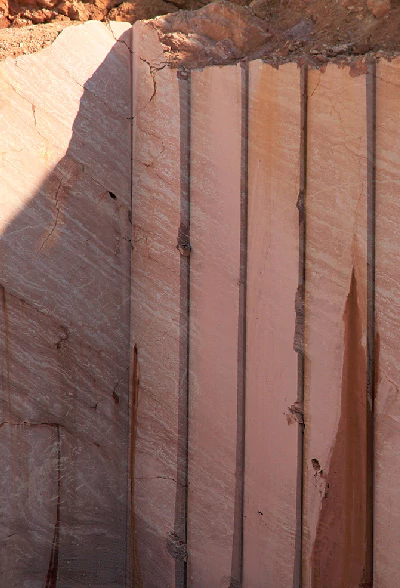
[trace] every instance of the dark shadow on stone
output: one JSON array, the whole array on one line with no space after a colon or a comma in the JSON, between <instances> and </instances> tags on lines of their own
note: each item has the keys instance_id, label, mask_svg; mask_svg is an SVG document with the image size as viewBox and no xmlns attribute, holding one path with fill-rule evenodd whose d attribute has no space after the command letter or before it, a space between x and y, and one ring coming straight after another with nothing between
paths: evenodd
<instances>
[{"instance_id":1,"label":"dark shadow on stone","mask_svg":"<svg viewBox=\"0 0 400 588\"><path fill-rule=\"evenodd\" d=\"M129 34L127 30L85 85L68 150L26 206L11 222L0 237L0 385L0 452L2 467L0 485L0 585L9 587L121 587L126 586L129 416L128 403L131 241L131 104Z\"/></svg>"}]
</instances>

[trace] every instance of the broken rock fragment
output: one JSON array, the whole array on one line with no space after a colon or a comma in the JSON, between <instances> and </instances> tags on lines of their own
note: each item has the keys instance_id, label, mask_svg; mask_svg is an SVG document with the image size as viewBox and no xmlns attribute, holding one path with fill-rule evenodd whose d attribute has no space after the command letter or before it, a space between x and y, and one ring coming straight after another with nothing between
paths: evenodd
<instances>
[{"instance_id":1,"label":"broken rock fragment","mask_svg":"<svg viewBox=\"0 0 400 588\"><path fill-rule=\"evenodd\" d=\"M256 16L247 8L223 0L209 4L197 11L183 11L157 18L154 22L159 34L164 50L172 63L179 63L187 67L200 67L204 65L219 64L251 55L270 40L273 35L269 25Z\"/></svg>"},{"instance_id":2,"label":"broken rock fragment","mask_svg":"<svg viewBox=\"0 0 400 588\"><path fill-rule=\"evenodd\" d=\"M368 8L376 18L381 18L389 14L391 7L391 0L367 0L367 6Z\"/></svg>"}]
</instances>

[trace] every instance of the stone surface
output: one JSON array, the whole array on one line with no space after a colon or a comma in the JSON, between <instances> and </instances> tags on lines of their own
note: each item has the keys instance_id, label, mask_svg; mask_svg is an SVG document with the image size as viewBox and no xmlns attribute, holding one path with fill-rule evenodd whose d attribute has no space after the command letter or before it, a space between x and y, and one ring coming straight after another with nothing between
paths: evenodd
<instances>
[{"instance_id":1,"label":"stone surface","mask_svg":"<svg viewBox=\"0 0 400 588\"><path fill-rule=\"evenodd\" d=\"M377 331L376 346L377 366L375 464L375 545L375 588L395 588L399 574L400 550L398 531L400 520L400 501L398 479L400 464L399 454L400 432L400 407L399 403L400 387L400 372L398 335L399 331L400 279L399 263L400 247L399 224L400 212L398 196L398 157L400 146L398 129L400 123L398 86L400 82L400 59L390 63L383 61L377 65L377 138L376 255L376 291Z\"/></svg>"},{"instance_id":2,"label":"stone surface","mask_svg":"<svg viewBox=\"0 0 400 588\"><path fill-rule=\"evenodd\" d=\"M297 400L297 356L293 349L295 314L294 302L298 283L298 262L299 223L296 205L299 190L300 124L300 71L296 64L285 65L277 70L259 61L250 63L249 160L249 223L247 291L247 345L244 546L244 586L277 588L292 585L295 553L297 464L297 445L298 425L288 409Z\"/></svg>"},{"instance_id":3,"label":"stone surface","mask_svg":"<svg viewBox=\"0 0 400 588\"><path fill-rule=\"evenodd\" d=\"M180 353L180 255L176 247L178 230L180 225L180 108L177 72L166 67L157 34L150 24L138 23L133 27L134 51L133 67L134 107L133 210L132 321L132 347L137 347L138 377L136 408L137 433L135 443L133 494L134 498L134 585L160 586L175 587L175 568L182 568L183 562L177 562L168 552L167 541L170 534L179 531L180 514L176 512L176 504L184 501L183 490L178 469L179 402L181 382Z\"/></svg>"},{"instance_id":4,"label":"stone surface","mask_svg":"<svg viewBox=\"0 0 400 588\"><path fill-rule=\"evenodd\" d=\"M389 14L391 9L391 0L367 0L367 6L368 8L376 18L381 18Z\"/></svg>"},{"instance_id":5,"label":"stone surface","mask_svg":"<svg viewBox=\"0 0 400 588\"><path fill-rule=\"evenodd\" d=\"M0 67L0 177L0 306L1 458L3 473L0 489L0 525L1 529L0 584L11 588L25 586L125 586L128 428L128 391L131 227L130 222L131 159L130 154L131 117L129 71L129 27L93 22L66 30L51 47L35 55L6 60Z\"/></svg>"},{"instance_id":6,"label":"stone surface","mask_svg":"<svg viewBox=\"0 0 400 588\"><path fill-rule=\"evenodd\" d=\"M306 351L304 483L304 521L303 570L304 586L331 588L342 586L357 586L364 582L363 570L366 565L366 524L367 514L366 491L366 182L366 79L364 75L355 78L348 69L328 65L325 72L310 71L308 86L308 172L306 202L306 325L305 335Z\"/></svg>"},{"instance_id":7,"label":"stone surface","mask_svg":"<svg viewBox=\"0 0 400 588\"><path fill-rule=\"evenodd\" d=\"M159 32L166 56L172 64L181 66L198 68L206 65L228 63L250 55L267 43L273 36L269 25L254 15L245 7L236 5L224 0L217 0L196 11L182 11L159 18L154 21L154 25Z\"/></svg>"},{"instance_id":8,"label":"stone surface","mask_svg":"<svg viewBox=\"0 0 400 588\"><path fill-rule=\"evenodd\" d=\"M192 587L236 585L239 577L231 577L238 565L234 544L240 538L235 527L235 494L240 483L240 475L236 475L237 427L239 295L240 255L241 90L241 66L210 67L192 74L191 143L191 242L193 248L190 267L190 343L189 420L188 575Z\"/></svg>"},{"instance_id":9,"label":"stone surface","mask_svg":"<svg viewBox=\"0 0 400 588\"><path fill-rule=\"evenodd\" d=\"M188 586L238 586L243 565L243 586L292 586L296 560L297 425L293 408L297 392L297 358L293 350L298 262L298 210L300 134L300 71L294 63L275 69L259 61L250 63L249 234L248 238L244 517L241 521L240 418L237 392L240 387L240 210L243 103L243 66L209 67L189 73L170 68L154 22L135 25L132 39L125 24L87 23L64 32L52 47L37 55L6 61L0 67L0 452L3 469L0 484L0 586L182 586L188 540ZM306 278L306 341L303 576L306 587L360 586L368 580L367 503L366 334L366 71L328 65L323 71L309 71ZM377 588L395 588L399 562L397 473L398 467L398 276L397 185L399 60L377 66L377 321L378 379L376 405L375 581ZM180 241L188 179L185 175L189 121L191 136L191 247ZM190 336L187 342L187 270L190 263ZM186 462L186 409L189 413L189 454ZM191 82L192 107L189 120L187 88ZM242 521L244 537L243 562L240 551ZM186 467L189 471L188 500L186 504ZM132 170L131 117L134 121ZM190 368L187 406L187 360Z\"/></svg>"}]
</instances>

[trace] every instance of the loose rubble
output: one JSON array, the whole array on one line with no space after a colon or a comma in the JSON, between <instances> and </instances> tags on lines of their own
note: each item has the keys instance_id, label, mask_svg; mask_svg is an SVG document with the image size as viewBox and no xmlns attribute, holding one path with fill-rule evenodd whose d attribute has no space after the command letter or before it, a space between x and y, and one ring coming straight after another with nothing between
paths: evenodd
<instances>
[{"instance_id":1,"label":"loose rubble","mask_svg":"<svg viewBox=\"0 0 400 588\"><path fill-rule=\"evenodd\" d=\"M400 3L396 0L313 0L242 0L209 3L205 0L72 0L0 0L0 59L36 51L52 42L59 32L67 26L89 20L133 22L158 18L154 20L169 61L190 67L191 55L200 55L201 64L235 61L239 59L260 57L274 63L290 60L307 60L318 67L333 59L352 61L362 55L383 53L387 58L398 53L400 46Z\"/></svg>"}]
</instances>

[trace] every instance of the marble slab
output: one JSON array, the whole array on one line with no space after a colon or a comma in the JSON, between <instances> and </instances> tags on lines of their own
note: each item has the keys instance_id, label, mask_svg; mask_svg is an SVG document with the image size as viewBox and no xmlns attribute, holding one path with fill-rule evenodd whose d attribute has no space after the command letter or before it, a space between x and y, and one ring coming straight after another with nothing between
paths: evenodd
<instances>
[{"instance_id":1,"label":"marble slab","mask_svg":"<svg viewBox=\"0 0 400 588\"><path fill-rule=\"evenodd\" d=\"M178 540L184 541L177 508L184 503L184 490L178 469L187 465L178 461L179 425L179 400L184 384L181 380L180 357L181 330L180 275L180 254L177 248L177 239L181 213L180 186L181 115L177 71L166 67L157 33L150 23L136 23L133 28L133 105L134 124L132 242L133 246L132 269L132 307L131 340L137 356L137 380L134 384L135 404L134 460L132 488L134 506L132 522L134 563L132 571L134 585L175 587L176 573L182 578L183 560L177 560L171 555L168 540L178 532Z\"/></svg>"},{"instance_id":2,"label":"marble slab","mask_svg":"<svg viewBox=\"0 0 400 588\"><path fill-rule=\"evenodd\" d=\"M300 183L300 70L296 64L289 64L276 69L259 61L250 62L249 83L249 204L247 293L247 336L245 474L243 580L245 586L278 588L292 585L295 553L298 443L298 424L290 410L297 400L297 356L293 347L295 324L295 301L298 282L299 250L299 215L296 207Z\"/></svg>"},{"instance_id":3,"label":"marble slab","mask_svg":"<svg viewBox=\"0 0 400 588\"><path fill-rule=\"evenodd\" d=\"M188 574L191 586L229 586L237 583L234 542L240 540L240 530L234 527L240 512L235 515L235 497L241 482L240 473L236 472L237 442L238 354L239 318L241 144L241 113L242 105L241 66L237 66L212 67L192 73L191 164L191 243L193 248L190 269L190 305L189 456L188 543L189 555Z\"/></svg>"},{"instance_id":4,"label":"marble slab","mask_svg":"<svg viewBox=\"0 0 400 588\"><path fill-rule=\"evenodd\" d=\"M0 487L0 527L8 531L3 537L0 558L1 584L10 588L26 586L125 586L129 424L128 413L131 223L131 141L130 26L91 22L64 30L52 46L36 54L6 60L0 66L0 315L0 358L1 464L5 475Z\"/></svg>"},{"instance_id":5,"label":"marble slab","mask_svg":"<svg viewBox=\"0 0 400 588\"><path fill-rule=\"evenodd\" d=\"M354 74L348 69L329 64L324 71L310 70L308 81L308 157L306 203L306 217L305 386L304 506L303 581L305 587L336 588L340 586L357 586L362 584L367 563L366 535L367 511L366 495L367 471L366 350L367 307L366 302L366 245L367 183L366 76Z\"/></svg>"},{"instance_id":6,"label":"marble slab","mask_svg":"<svg viewBox=\"0 0 400 588\"><path fill-rule=\"evenodd\" d=\"M399 106L400 62L398 58L390 62L382 61L377 64L377 165L376 224L376 376L377 385L375 404L376 409L375 440L375 469L374 554L374 587L379 588L394 588L398 582L400 559L400 544L398 532L400 521L400 499L398 479L400 472L400 367L399 358L400 294L400 272L399 268L400 244L399 221L400 216L399 197L399 179L398 162L400 149L399 130L400 119Z\"/></svg>"}]
</instances>

